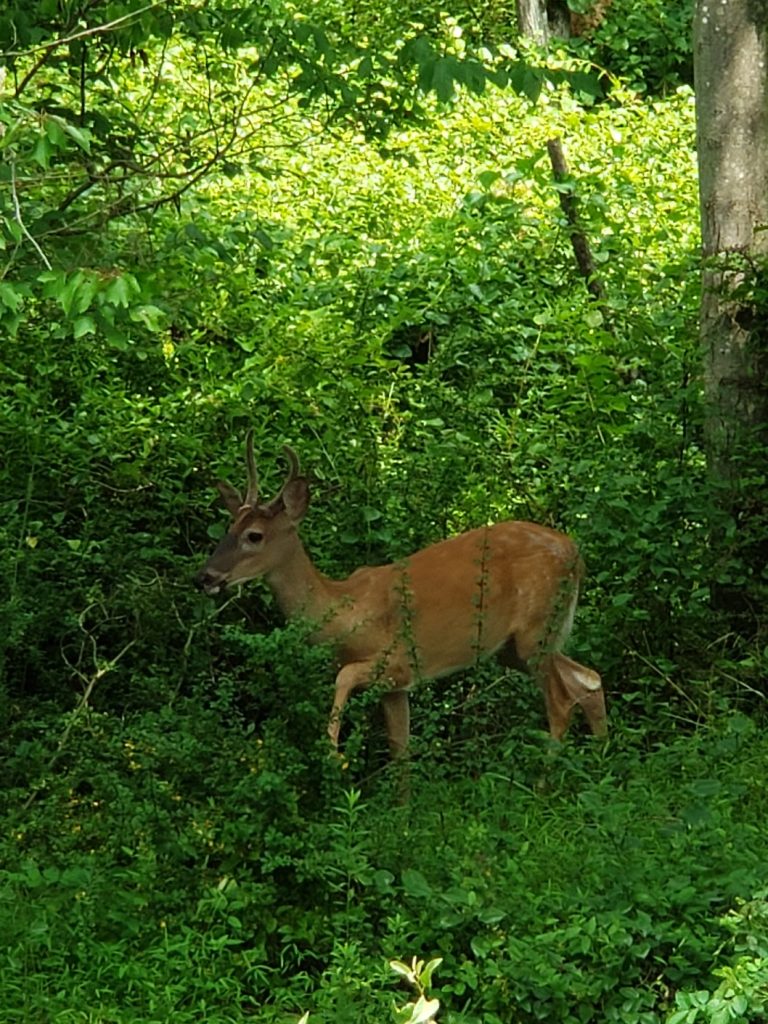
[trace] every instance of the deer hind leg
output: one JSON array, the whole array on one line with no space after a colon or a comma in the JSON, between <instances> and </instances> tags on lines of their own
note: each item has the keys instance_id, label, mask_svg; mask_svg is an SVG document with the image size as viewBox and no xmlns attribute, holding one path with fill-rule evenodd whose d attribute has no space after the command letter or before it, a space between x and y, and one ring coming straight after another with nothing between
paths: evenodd
<instances>
[{"instance_id":1,"label":"deer hind leg","mask_svg":"<svg viewBox=\"0 0 768 1024\"><path fill-rule=\"evenodd\" d=\"M567 730L573 709L577 705L581 707L594 736L606 736L607 729L605 701L600 677L597 672L578 663L559 652L544 657L538 673L544 692L551 737L559 741Z\"/></svg>"},{"instance_id":2,"label":"deer hind leg","mask_svg":"<svg viewBox=\"0 0 768 1024\"><path fill-rule=\"evenodd\" d=\"M502 665L525 671L536 678L544 694L550 733L553 739L560 740L568 729L574 706L579 705L584 712L591 730L595 736L604 736L607 732L605 700L600 677L597 672L580 664L560 653L553 653L542 656L530 653L524 648L527 657L522 657L515 642L512 638L497 653L497 658Z\"/></svg>"}]
</instances>

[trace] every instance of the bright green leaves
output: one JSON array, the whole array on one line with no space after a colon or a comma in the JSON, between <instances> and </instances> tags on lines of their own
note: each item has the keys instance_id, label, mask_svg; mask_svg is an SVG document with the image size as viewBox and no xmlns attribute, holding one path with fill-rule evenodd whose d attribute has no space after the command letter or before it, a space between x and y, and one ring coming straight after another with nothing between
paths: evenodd
<instances>
[{"instance_id":1,"label":"bright green leaves","mask_svg":"<svg viewBox=\"0 0 768 1024\"><path fill-rule=\"evenodd\" d=\"M73 338L78 339L88 334L92 334L96 333L96 323L93 317L89 316L78 316L73 322Z\"/></svg>"},{"instance_id":2,"label":"bright green leaves","mask_svg":"<svg viewBox=\"0 0 768 1024\"><path fill-rule=\"evenodd\" d=\"M0 305L15 313L19 310L23 302L23 295L21 289L5 282L0 282Z\"/></svg>"},{"instance_id":3,"label":"bright green leaves","mask_svg":"<svg viewBox=\"0 0 768 1024\"><path fill-rule=\"evenodd\" d=\"M90 132L71 123L60 116L47 113L40 117L37 111L16 105L16 110L19 117L18 126L22 119L27 122L27 142L32 159L41 168L47 170L55 158L62 156L74 147L85 153L90 153L92 136ZM23 151L14 152L14 158L23 160Z\"/></svg>"},{"instance_id":4,"label":"bright green leaves","mask_svg":"<svg viewBox=\"0 0 768 1024\"><path fill-rule=\"evenodd\" d=\"M44 235L52 220L51 199L62 181L68 181L72 166L78 167L81 157L90 153L92 136L89 130L72 123L72 116L44 111L15 99L4 98L0 105L0 250L10 254L1 272L8 280L14 267L24 268L28 258L32 264L31 272L21 272L25 287L17 294L25 294L30 281L40 265L50 266L50 262L38 238ZM0 320L8 330L16 330L19 320L8 317L3 308L20 313L19 303L11 302L8 291L0 305Z\"/></svg>"},{"instance_id":5,"label":"bright green leaves","mask_svg":"<svg viewBox=\"0 0 768 1024\"><path fill-rule=\"evenodd\" d=\"M397 64L404 69L415 66L419 88L423 94L434 93L440 102L447 103L455 97L459 89L464 88L477 95L481 94L489 82L500 88L510 87L533 102L537 102L546 81L556 85L565 85L592 101L603 93L598 76L586 70L548 69L517 58L483 51L483 60L464 51L452 52L438 48L430 38L422 34L406 41L398 55Z\"/></svg>"},{"instance_id":6,"label":"bright green leaves","mask_svg":"<svg viewBox=\"0 0 768 1024\"><path fill-rule=\"evenodd\" d=\"M89 308L98 287L98 280L97 275L91 272L79 271L69 274L63 271L48 271L38 275L38 280L43 286L43 297L56 299L66 315L76 315L83 312Z\"/></svg>"},{"instance_id":7,"label":"bright green leaves","mask_svg":"<svg viewBox=\"0 0 768 1024\"><path fill-rule=\"evenodd\" d=\"M23 321L25 301L29 294L29 288L25 283L0 281L0 332L4 331L11 335L15 335L20 325Z\"/></svg>"},{"instance_id":8,"label":"bright green leaves","mask_svg":"<svg viewBox=\"0 0 768 1024\"><path fill-rule=\"evenodd\" d=\"M70 273L50 269L37 275L37 282L41 287L41 298L55 301L71 323L72 336L76 339L101 331L114 341L131 333L131 324L137 324L151 333L157 333L164 325L165 313L157 305L142 301L142 288L135 275L127 272L109 271L79 270Z\"/></svg>"},{"instance_id":9,"label":"bright green leaves","mask_svg":"<svg viewBox=\"0 0 768 1024\"><path fill-rule=\"evenodd\" d=\"M428 996L433 974L443 961L443 957L435 958L425 965L424 961L413 957L410 965L398 960L390 960L390 968L416 990L417 998L401 1007L395 1007L394 1014L396 1024L427 1024L434 1019L440 1007L439 1000Z\"/></svg>"},{"instance_id":10,"label":"bright green leaves","mask_svg":"<svg viewBox=\"0 0 768 1024\"><path fill-rule=\"evenodd\" d=\"M128 274L119 273L107 281L104 288L104 295L106 303L115 306L126 308L129 304L132 297L137 295L139 290L138 285L134 277Z\"/></svg>"}]
</instances>

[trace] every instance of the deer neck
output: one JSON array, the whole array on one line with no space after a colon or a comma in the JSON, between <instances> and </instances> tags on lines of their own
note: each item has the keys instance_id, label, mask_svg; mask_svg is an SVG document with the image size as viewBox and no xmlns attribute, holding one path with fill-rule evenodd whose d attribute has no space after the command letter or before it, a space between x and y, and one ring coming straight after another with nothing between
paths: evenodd
<instances>
[{"instance_id":1,"label":"deer neck","mask_svg":"<svg viewBox=\"0 0 768 1024\"><path fill-rule=\"evenodd\" d=\"M265 575L265 581L274 595L283 614L288 618L299 616L319 622L327 612L333 600L333 581L322 575L317 569L298 537L295 546L289 557L281 562L280 567Z\"/></svg>"}]
</instances>

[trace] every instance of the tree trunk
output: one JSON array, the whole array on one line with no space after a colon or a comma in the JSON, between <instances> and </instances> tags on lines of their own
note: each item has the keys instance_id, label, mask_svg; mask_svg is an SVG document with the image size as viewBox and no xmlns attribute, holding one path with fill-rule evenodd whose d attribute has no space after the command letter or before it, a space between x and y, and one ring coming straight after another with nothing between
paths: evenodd
<instances>
[{"instance_id":1,"label":"tree trunk","mask_svg":"<svg viewBox=\"0 0 768 1024\"><path fill-rule=\"evenodd\" d=\"M710 477L722 511L752 536L752 557L766 558L766 534L759 530L761 477L765 478L765 445L768 440L768 283L766 279L768 248L768 57L765 4L756 0L697 0L694 21L694 56L703 261L700 335L703 352L706 404L704 431Z\"/></svg>"},{"instance_id":2,"label":"tree trunk","mask_svg":"<svg viewBox=\"0 0 768 1024\"><path fill-rule=\"evenodd\" d=\"M571 13L565 0L516 0L516 13L519 34L541 46L546 46L551 36L569 37L571 33Z\"/></svg>"},{"instance_id":3,"label":"tree trunk","mask_svg":"<svg viewBox=\"0 0 768 1024\"><path fill-rule=\"evenodd\" d=\"M549 33L546 4L545 0L517 0L516 7L518 30L520 35L531 40L542 47L548 43Z\"/></svg>"},{"instance_id":4,"label":"tree trunk","mask_svg":"<svg viewBox=\"0 0 768 1024\"><path fill-rule=\"evenodd\" d=\"M565 38L571 37L572 32L572 13L569 9L566 0L548 0L546 5L548 29L550 36Z\"/></svg>"}]
</instances>

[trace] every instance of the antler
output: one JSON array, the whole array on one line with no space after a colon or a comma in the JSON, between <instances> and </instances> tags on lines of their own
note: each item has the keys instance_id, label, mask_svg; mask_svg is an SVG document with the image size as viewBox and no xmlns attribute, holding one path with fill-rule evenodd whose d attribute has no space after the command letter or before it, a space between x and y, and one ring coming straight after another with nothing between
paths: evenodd
<instances>
[{"instance_id":1,"label":"antler","mask_svg":"<svg viewBox=\"0 0 768 1024\"><path fill-rule=\"evenodd\" d=\"M253 428L248 430L246 437L246 445L247 491L243 503L244 506L255 506L258 504L259 492L259 485L258 474L255 461L253 445Z\"/></svg>"},{"instance_id":2,"label":"antler","mask_svg":"<svg viewBox=\"0 0 768 1024\"><path fill-rule=\"evenodd\" d=\"M289 474L283 486L284 487L300 476L300 465L299 458L291 447L283 444L282 449L283 453L289 465Z\"/></svg>"}]
</instances>

